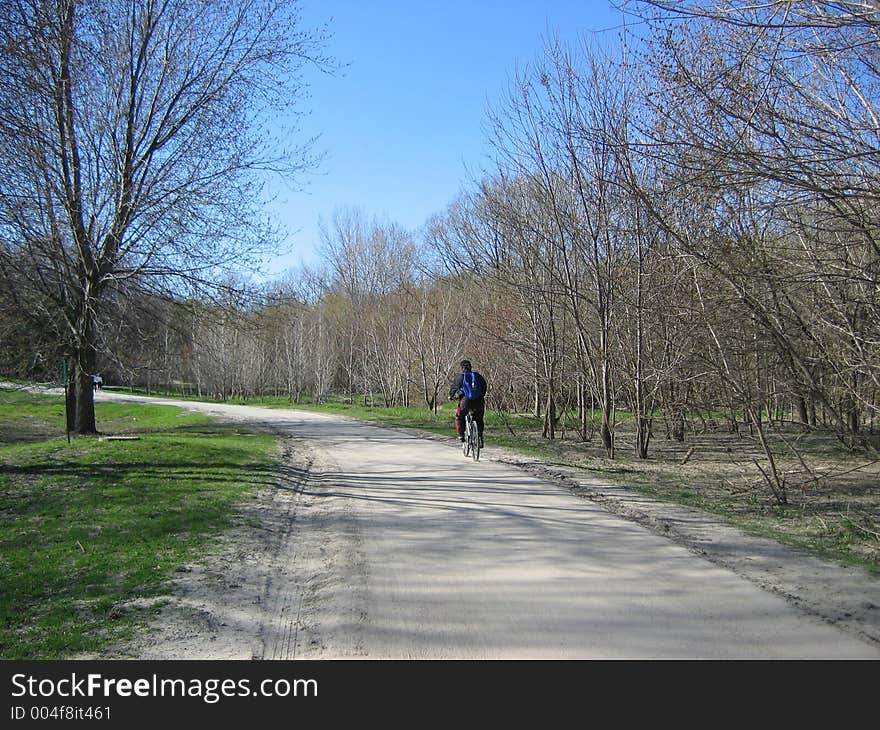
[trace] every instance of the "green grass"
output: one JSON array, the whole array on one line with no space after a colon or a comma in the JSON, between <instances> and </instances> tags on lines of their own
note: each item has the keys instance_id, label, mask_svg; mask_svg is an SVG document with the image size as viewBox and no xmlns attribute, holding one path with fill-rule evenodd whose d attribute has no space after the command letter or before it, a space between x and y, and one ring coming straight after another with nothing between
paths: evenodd
<instances>
[{"instance_id":1,"label":"green grass","mask_svg":"<svg viewBox=\"0 0 880 730\"><path fill-rule=\"evenodd\" d=\"M69 445L64 432L63 399L0 389L0 659L56 659L94 652L132 634L161 604L170 580L188 561L210 549L213 540L234 521L235 508L259 485L273 481L272 437L217 424L206 417L170 407L104 403L96 404L101 432L134 436L133 440L102 440L96 437L77 437Z\"/></svg>"}]
</instances>

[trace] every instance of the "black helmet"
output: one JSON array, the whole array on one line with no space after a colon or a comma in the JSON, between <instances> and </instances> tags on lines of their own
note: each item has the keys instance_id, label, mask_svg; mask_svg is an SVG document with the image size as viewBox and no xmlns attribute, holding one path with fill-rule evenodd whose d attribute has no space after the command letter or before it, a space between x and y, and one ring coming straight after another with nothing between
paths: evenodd
<instances>
[{"instance_id":1,"label":"black helmet","mask_svg":"<svg viewBox=\"0 0 880 730\"><path fill-rule=\"evenodd\" d=\"M465 359L461 361L460 366L465 369L467 370L471 370L472 366L471 361Z\"/></svg>"}]
</instances>

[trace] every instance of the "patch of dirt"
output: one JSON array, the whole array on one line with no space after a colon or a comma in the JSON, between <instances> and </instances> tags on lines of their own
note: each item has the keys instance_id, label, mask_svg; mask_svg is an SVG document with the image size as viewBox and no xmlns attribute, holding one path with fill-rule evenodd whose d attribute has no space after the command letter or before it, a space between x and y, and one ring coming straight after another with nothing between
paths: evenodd
<instances>
[{"instance_id":1,"label":"patch of dirt","mask_svg":"<svg viewBox=\"0 0 880 730\"><path fill-rule=\"evenodd\" d=\"M29 442L37 442L58 437L57 429L42 419L31 416L18 416L14 420L8 419L0 420L0 444L15 444Z\"/></svg>"}]
</instances>

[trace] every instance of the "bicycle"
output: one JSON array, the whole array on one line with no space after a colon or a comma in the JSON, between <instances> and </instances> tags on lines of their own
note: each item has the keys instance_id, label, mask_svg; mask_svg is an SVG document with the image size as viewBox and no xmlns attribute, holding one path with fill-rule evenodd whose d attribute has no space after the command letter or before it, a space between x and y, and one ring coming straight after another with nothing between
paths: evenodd
<instances>
[{"instance_id":1,"label":"bicycle","mask_svg":"<svg viewBox=\"0 0 880 730\"><path fill-rule=\"evenodd\" d=\"M478 461L480 452L480 441L477 424L473 417L472 413L469 409L465 418L465 437L463 443L463 452L465 457L471 456L474 461Z\"/></svg>"}]
</instances>

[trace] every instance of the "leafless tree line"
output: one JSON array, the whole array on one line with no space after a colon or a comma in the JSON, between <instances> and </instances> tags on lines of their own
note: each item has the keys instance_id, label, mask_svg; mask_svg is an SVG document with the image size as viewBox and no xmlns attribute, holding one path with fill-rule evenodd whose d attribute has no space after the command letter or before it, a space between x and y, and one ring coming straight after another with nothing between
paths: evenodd
<instances>
[{"instance_id":1,"label":"leafless tree line","mask_svg":"<svg viewBox=\"0 0 880 730\"><path fill-rule=\"evenodd\" d=\"M765 446L767 481L779 501L785 501L786 480L776 467L768 433L830 427L850 449L872 448L880 380L880 271L878 213L880 18L872 2L657 2L626 2L637 35L626 35L621 50L549 43L544 58L519 74L506 99L490 115L494 161L483 177L415 235L392 223L369 220L359 210L340 210L322 229L322 266L302 271L261 292L259 300L164 302L166 316L139 319L132 304L126 310L131 335L116 349L134 354L124 357L131 381L182 382L211 397L264 394L323 399L333 392L375 403L438 405L459 358L469 356L490 379L490 404L500 411L531 411L543 419L543 435L597 439L611 458L620 447L621 422L632 424L634 452L645 459L657 433L682 441L692 428L746 429Z\"/></svg>"},{"instance_id":2,"label":"leafless tree line","mask_svg":"<svg viewBox=\"0 0 880 730\"><path fill-rule=\"evenodd\" d=\"M271 285L208 302L198 300L146 301L143 308L152 315L137 327L119 330L107 350L126 354L121 358L105 360L110 383L151 387L170 387L201 396L220 399L276 395L294 401L319 401L341 394L354 401L385 405L422 405L435 410L445 398L449 371L461 357L463 338L455 286L426 275L420 267L413 237L395 224L369 221L360 210L339 210L323 231L325 264L318 270L302 269ZM131 324L137 319L130 311L124 318ZM246 290L240 283L229 290Z\"/></svg>"},{"instance_id":3,"label":"leafless tree line","mask_svg":"<svg viewBox=\"0 0 880 730\"><path fill-rule=\"evenodd\" d=\"M878 259L878 63L880 19L874 3L777 2L763 4L632 2L649 32L625 45L625 54L612 57L593 46L571 49L551 44L542 63L519 75L506 103L492 116L497 169L447 213L438 237L453 271L469 271L515 293L528 312L535 344L535 378L546 397L548 423L564 390L585 414L582 387L601 414L599 429L607 454L615 454L615 415L627 410L635 422L637 454L646 456L656 414L680 437L685 413L726 413L733 428L743 419L766 447L768 483L782 501L786 491L766 439L765 425L788 418L808 430L824 419L849 447L871 446L864 429L876 419L880 351Z\"/></svg>"}]
</instances>

